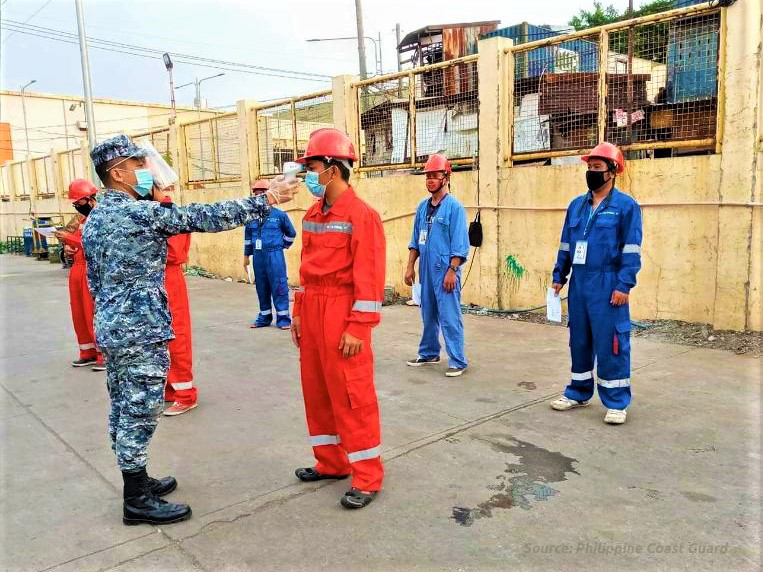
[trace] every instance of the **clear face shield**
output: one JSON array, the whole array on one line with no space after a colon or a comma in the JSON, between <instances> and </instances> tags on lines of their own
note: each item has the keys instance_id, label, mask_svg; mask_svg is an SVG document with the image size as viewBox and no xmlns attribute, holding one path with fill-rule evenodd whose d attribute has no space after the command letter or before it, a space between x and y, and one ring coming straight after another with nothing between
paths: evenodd
<instances>
[{"instance_id":1,"label":"clear face shield","mask_svg":"<svg viewBox=\"0 0 763 572\"><path fill-rule=\"evenodd\" d=\"M154 185L160 190L164 190L178 182L179 176L152 144L148 142L136 143L140 149L145 152L145 168L150 169L153 179Z\"/></svg>"}]
</instances>

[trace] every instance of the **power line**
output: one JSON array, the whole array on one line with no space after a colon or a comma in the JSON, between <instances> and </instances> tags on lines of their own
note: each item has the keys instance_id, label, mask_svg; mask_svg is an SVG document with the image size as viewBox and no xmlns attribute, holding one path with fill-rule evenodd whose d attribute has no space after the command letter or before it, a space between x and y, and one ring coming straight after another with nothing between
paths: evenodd
<instances>
[{"instance_id":1,"label":"power line","mask_svg":"<svg viewBox=\"0 0 763 572\"><path fill-rule=\"evenodd\" d=\"M30 21L31 20L40 12L52 2L52 0L47 0L44 4L23 22L24 24ZM8 39L10 37L14 34L13 33L12 31L1 43L5 43ZM7 0L6 0L2 3L4 4Z\"/></svg>"},{"instance_id":2,"label":"power line","mask_svg":"<svg viewBox=\"0 0 763 572\"><path fill-rule=\"evenodd\" d=\"M209 58L181 53L169 52L177 61L190 60L182 62L217 69L225 69L231 71L258 70L257 75L272 75L276 77L286 77L292 79L323 78L319 81L326 81L332 78L328 75L276 68ZM30 25L12 20L5 20L3 26L16 32L63 41L78 43L76 34L47 27ZM166 51L153 48L146 48L141 46L96 38L88 37L89 42L106 46L111 46L108 51L118 51L129 50L130 55L158 58ZM231 68L245 68L240 70Z\"/></svg>"}]
</instances>

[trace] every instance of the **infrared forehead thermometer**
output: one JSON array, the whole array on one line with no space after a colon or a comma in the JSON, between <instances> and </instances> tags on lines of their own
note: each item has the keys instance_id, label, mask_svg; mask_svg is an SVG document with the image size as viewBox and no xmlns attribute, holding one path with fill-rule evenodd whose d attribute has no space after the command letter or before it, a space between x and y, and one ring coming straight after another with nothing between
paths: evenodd
<instances>
[{"instance_id":1,"label":"infrared forehead thermometer","mask_svg":"<svg viewBox=\"0 0 763 572\"><path fill-rule=\"evenodd\" d=\"M286 161L283 165L283 173L287 178L291 178L296 177L297 174L302 171L303 167L302 165L296 162Z\"/></svg>"}]
</instances>

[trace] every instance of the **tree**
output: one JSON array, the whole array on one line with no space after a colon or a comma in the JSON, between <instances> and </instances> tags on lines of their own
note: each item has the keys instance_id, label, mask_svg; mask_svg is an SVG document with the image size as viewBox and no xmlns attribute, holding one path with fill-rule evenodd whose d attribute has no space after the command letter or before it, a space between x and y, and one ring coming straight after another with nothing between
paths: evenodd
<instances>
[{"instance_id":1,"label":"tree","mask_svg":"<svg viewBox=\"0 0 763 572\"><path fill-rule=\"evenodd\" d=\"M581 30L638 17L649 15L673 9L677 4L676 0L652 0L634 10L633 15L629 15L627 10L621 14L612 4L604 8L601 2L594 1L592 11L582 10L570 20L569 24L577 30ZM663 22L638 26L634 31L634 55L637 57L665 63L670 23ZM628 30L618 30L610 33L610 50L619 53L627 53L628 39Z\"/></svg>"}]
</instances>

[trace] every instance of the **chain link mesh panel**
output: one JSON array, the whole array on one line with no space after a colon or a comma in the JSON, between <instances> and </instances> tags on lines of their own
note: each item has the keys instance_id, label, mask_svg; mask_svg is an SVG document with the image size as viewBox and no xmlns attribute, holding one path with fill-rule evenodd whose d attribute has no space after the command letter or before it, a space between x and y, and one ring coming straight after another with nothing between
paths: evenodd
<instances>
[{"instance_id":1,"label":"chain link mesh panel","mask_svg":"<svg viewBox=\"0 0 763 572\"><path fill-rule=\"evenodd\" d=\"M237 113L213 118L184 126L184 132L188 173L189 182L214 182L236 180L241 178L241 167L240 144Z\"/></svg>"}]
</instances>

